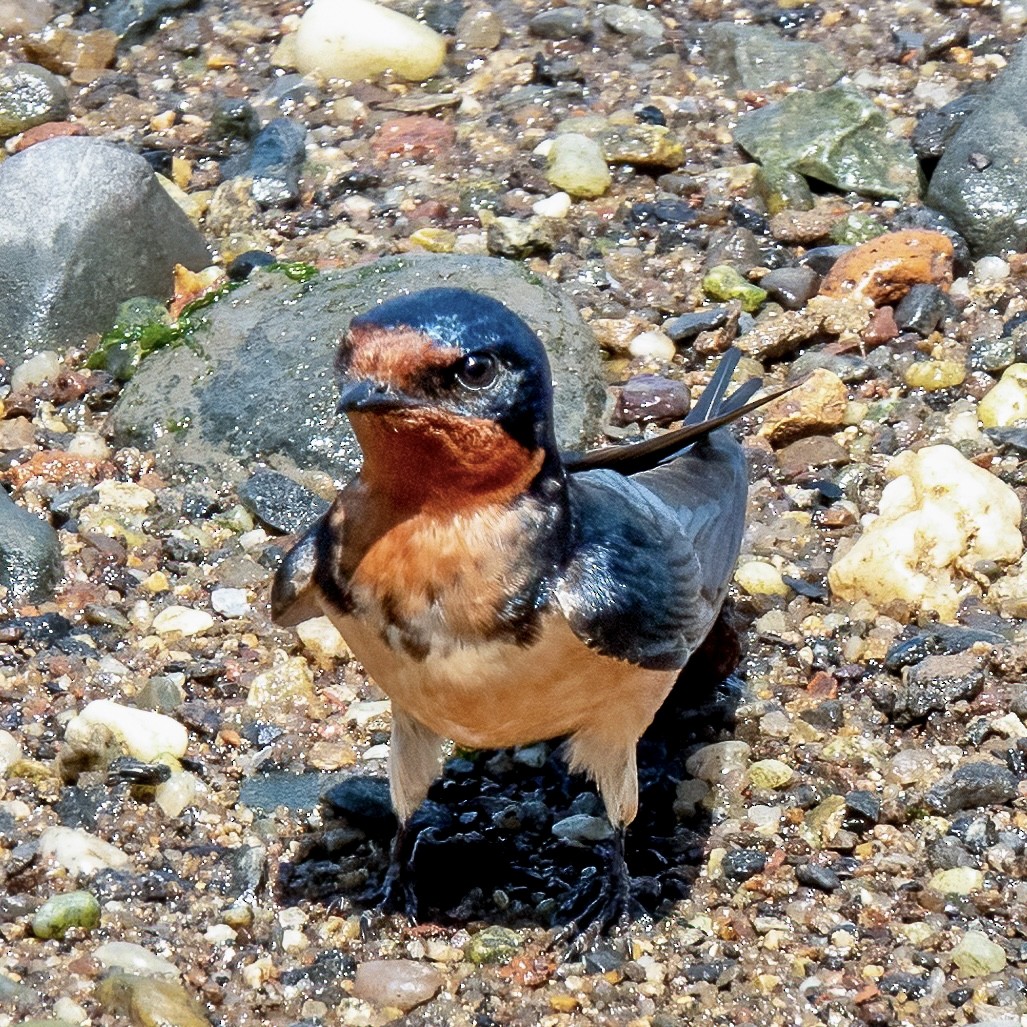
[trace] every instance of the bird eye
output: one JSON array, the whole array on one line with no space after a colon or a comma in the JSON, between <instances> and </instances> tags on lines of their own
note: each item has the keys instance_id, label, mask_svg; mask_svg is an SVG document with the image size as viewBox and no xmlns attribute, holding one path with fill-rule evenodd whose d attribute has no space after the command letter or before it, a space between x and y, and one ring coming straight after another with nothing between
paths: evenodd
<instances>
[{"instance_id":1,"label":"bird eye","mask_svg":"<svg viewBox=\"0 0 1027 1027\"><path fill-rule=\"evenodd\" d=\"M458 382L465 387L472 390L480 390L489 387L497 378L500 366L497 356L490 352L471 353L463 358L456 366L455 376Z\"/></svg>"}]
</instances>

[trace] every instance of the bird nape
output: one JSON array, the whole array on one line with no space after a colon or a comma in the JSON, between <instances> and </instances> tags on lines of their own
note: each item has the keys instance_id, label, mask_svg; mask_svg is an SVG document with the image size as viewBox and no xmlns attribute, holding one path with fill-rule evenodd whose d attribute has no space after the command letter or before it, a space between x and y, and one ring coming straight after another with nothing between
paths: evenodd
<instances>
[{"instance_id":1,"label":"bird nape","mask_svg":"<svg viewBox=\"0 0 1027 1027\"><path fill-rule=\"evenodd\" d=\"M464 289L432 289L394 299L352 320L337 354L341 409L350 420L364 457L361 470L292 550L277 573L272 592L272 615L286 626L322 613L330 617L371 678L391 697L393 717L389 770L390 793L399 823L382 904L416 915L416 897L408 877L408 822L439 774L445 739L470 749L503 748L563 737L568 765L594 779L615 832L612 861L601 896L567 928L580 947L629 913L630 880L624 854L624 834L638 808L637 744L691 656L705 640L723 604L741 544L748 478L741 447L724 426L780 393L752 400L758 381L727 393L740 354L728 350L682 428L643 442L575 455L561 454L555 440L550 369L543 345L525 322L496 300Z\"/></svg>"}]
</instances>

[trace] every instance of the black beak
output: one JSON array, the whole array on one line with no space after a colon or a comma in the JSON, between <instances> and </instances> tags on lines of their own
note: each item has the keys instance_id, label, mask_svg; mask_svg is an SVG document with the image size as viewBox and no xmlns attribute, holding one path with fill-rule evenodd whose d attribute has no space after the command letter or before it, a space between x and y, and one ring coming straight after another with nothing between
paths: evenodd
<instances>
[{"instance_id":1,"label":"black beak","mask_svg":"<svg viewBox=\"0 0 1027 1027\"><path fill-rule=\"evenodd\" d=\"M361 379L354 381L343 380L340 384L340 392L337 408L337 412L344 413L356 411L382 411L407 407L414 405L408 397L394 391L386 384L367 379Z\"/></svg>"}]
</instances>

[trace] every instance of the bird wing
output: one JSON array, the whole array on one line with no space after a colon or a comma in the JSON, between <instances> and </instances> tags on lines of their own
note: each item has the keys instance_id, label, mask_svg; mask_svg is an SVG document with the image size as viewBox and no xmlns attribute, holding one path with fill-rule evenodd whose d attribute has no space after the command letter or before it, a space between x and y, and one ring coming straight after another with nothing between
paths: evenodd
<instances>
[{"instance_id":1,"label":"bird wing","mask_svg":"<svg viewBox=\"0 0 1027 1027\"><path fill-rule=\"evenodd\" d=\"M319 540L324 521L322 516L310 526L285 557L274 578L271 594L271 612L273 621L283 626L294 626L305 620L322 614L322 608L318 601L319 590L315 578L317 568Z\"/></svg>"}]
</instances>

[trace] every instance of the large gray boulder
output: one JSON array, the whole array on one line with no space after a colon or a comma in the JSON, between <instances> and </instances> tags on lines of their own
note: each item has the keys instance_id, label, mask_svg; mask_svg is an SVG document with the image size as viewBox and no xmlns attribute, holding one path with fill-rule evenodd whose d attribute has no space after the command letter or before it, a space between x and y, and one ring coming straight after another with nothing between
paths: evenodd
<instances>
[{"instance_id":1,"label":"large gray boulder","mask_svg":"<svg viewBox=\"0 0 1027 1027\"><path fill-rule=\"evenodd\" d=\"M141 294L167 300L172 293L174 264L179 263L196 270L211 262L202 237L178 206L168 196L143 158L112 144L89 138L67 137L38 143L0 163L0 332L5 360L15 366L34 351L82 343L88 334L110 329L119 302Z\"/></svg>"},{"instance_id":2,"label":"large gray boulder","mask_svg":"<svg viewBox=\"0 0 1027 1027\"><path fill-rule=\"evenodd\" d=\"M926 199L928 205L948 215L965 238L976 257L1008 250L1027 251L1027 152L1023 144L1027 131L1027 42L1021 42L1008 65L976 100L975 105L946 147L932 177Z\"/></svg>"},{"instance_id":3,"label":"large gray boulder","mask_svg":"<svg viewBox=\"0 0 1027 1027\"><path fill-rule=\"evenodd\" d=\"M121 395L109 421L116 443L155 450L161 471L179 480L204 478L218 490L232 486L260 463L294 476L320 470L340 483L352 476L360 465L359 451L345 418L337 414L332 365L337 344L351 317L401 293L441 286L466 286L501 300L530 324L546 345L553 368L559 441L567 448L580 447L598 428L604 396L598 347L572 302L552 285L516 263L494 258L427 255L389 258L352 270L323 273L301 284L276 271L254 273L250 281L202 312L203 323L183 345L148 356Z\"/></svg>"},{"instance_id":4,"label":"large gray boulder","mask_svg":"<svg viewBox=\"0 0 1027 1027\"><path fill-rule=\"evenodd\" d=\"M57 534L49 523L35 516L14 502L4 489L0 486L0 585L7 589L6 601L0 599L0 609L25 603L41 603L51 598L62 574L61 551Z\"/></svg>"}]
</instances>

